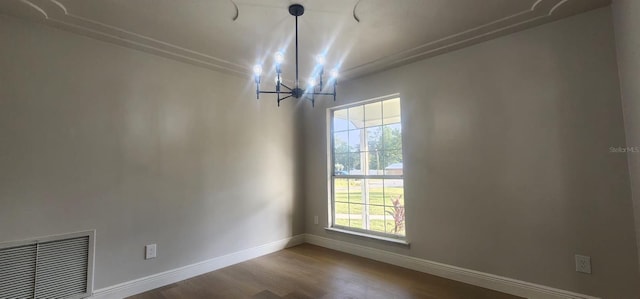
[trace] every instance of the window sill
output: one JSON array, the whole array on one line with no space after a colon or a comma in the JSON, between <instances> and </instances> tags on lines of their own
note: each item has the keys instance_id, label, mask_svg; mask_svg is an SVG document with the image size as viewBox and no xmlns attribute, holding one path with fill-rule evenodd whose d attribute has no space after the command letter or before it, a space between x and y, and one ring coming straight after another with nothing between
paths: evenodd
<instances>
[{"instance_id":1,"label":"window sill","mask_svg":"<svg viewBox=\"0 0 640 299\"><path fill-rule=\"evenodd\" d=\"M337 228L330 227L326 227L325 230L327 231L340 233L355 236L386 242L405 246L409 247L410 243L406 240L387 237L364 233Z\"/></svg>"}]
</instances>

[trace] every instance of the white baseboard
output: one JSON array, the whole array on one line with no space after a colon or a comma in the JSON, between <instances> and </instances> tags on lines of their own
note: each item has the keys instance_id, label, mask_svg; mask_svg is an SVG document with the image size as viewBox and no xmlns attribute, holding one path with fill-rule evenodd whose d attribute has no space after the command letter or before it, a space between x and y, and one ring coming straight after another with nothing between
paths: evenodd
<instances>
[{"instance_id":1,"label":"white baseboard","mask_svg":"<svg viewBox=\"0 0 640 299\"><path fill-rule=\"evenodd\" d=\"M242 262L264 255L278 251L288 247L298 245L304 243L304 235L297 235L292 237L280 240L252 248L236 252L194 264L152 275L101 289L95 290L90 298L101 299L120 299L177 282L199 275Z\"/></svg>"},{"instance_id":2,"label":"white baseboard","mask_svg":"<svg viewBox=\"0 0 640 299\"><path fill-rule=\"evenodd\" d=\"M438 276L509 294L529 298L560 299L599 299L599 298L518 280L477 271L444 264L372 248L351 243L327 238L311 234L305 234L305 241L311 244L371 259L390 264Z\"/></svg>"},{"instance_id":3,"label":"white baseboard","mask_svg":"<svg viewBox=\"0 0 640 299\"><path fill-rule=\"evenodd\" d=\"M302 234L215 258L205 261L104 288L96 290L90 298L95 299L120 299L167 285L264 255L306 242L312 244L406 268L450 279L489 289L527 298L556 299L599 299L599 298L509 278L444 264L372 248L351 243L327 238L311 234Z\"/></svg>"}]
</instances>

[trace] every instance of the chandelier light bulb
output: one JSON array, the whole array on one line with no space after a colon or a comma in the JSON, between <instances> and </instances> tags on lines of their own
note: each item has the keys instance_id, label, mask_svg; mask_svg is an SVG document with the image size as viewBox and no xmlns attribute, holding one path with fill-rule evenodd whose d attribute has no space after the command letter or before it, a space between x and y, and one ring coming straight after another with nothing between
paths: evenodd
<instances>
[{"instance_id":1,"label":"chandelier light bulb","mask_svg":"<svg viewBox=\"0 0 640 299\"><path fill-rule=\"evenodd\" d=\"M256 76L260 76L262 72L262 68L261 65L256 65L253 67L253 71L255 75Z\"/></svg>"},{"instance_id":2,"label":"chandelier light bulb","mask_svg":"<svg viewBox=\"0 0 640 299\"><path fill-rule=\"evenodd\" d=\"M321 66L325 64L326 60L325 56L323 55L318 55L317 54L316 59L317 64Z\"/></svg>"},{"instance_id":3,"label":"chandelier light bulb","mask_svg":"<svg viewBox=\"0 0 640 299\"><path fill-rule=\"evenodd\" d=\"M307 82L310 88L311 87L315 87L316 85L316 80L313 78L309 78Z\"/></svg>"},{"instance_id":4,"label":"chandelier light bulb","mask_svg":"<svg viewBox=\"0 0 640 299\"><path fill-rule=\"evenodd\" d=\"M282 80L282 79L276 76L274 79L274 82L277 84L281 82Z\"/></svg>"},{"instance_id":5,"label":"chandelier light bulb","mask_svg":"<svg viewBox=\"0 0 640 299\"><path fill-rule=\"evenodd\" d=\"M274 56L274 61L275 59L276 64L282 64L284 60L284 54L281 52L276 52Z\"/></svg>"},{"instance_id":6,"label":"chandelier light bulb","mask_svg":"<svg viewBox=\"0 0 640 299\"><path fill-rule=\"evenodd\" d=\"M332 79L337 79L337 78L339 75L339 73L337 69L333 69L332 71L331 69L330 75Z\"/></svg>"}]
</instances>

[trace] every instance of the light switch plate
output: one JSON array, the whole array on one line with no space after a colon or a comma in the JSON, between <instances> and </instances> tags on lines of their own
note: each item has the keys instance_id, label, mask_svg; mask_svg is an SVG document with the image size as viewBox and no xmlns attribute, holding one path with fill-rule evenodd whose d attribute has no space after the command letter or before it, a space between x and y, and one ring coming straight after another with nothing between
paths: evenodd
<instances>
[{"instance_id":1,"label":"light switch plate","mask_svg":"<svg viewBox=\"0 0 640 299\"><path fill-rule=\"evenodd\" d=\"M145 246L145 259L151 259L156 257L157 255L157 245L155 244L150 244Z\"/></svg>"},{"instance_id":2,"label":"light switch plate","mask_svg":"<svg viewBox=\"0 0 640 299\"><path fill-rule=\"evenodd\" d=\"M591 274L591 259L589 256L579 255L575 255L575 259L576 271L584 273Z\"/></svg>"}]
</instances>

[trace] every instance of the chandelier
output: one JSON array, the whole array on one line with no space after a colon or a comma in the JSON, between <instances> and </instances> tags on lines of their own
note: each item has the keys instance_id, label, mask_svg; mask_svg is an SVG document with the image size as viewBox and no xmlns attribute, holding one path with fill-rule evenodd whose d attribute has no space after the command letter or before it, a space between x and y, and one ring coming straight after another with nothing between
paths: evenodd
<instances>
[{"instance_id":1,"label":"chandelier","mask_svg":"<svg viewBox=\"0 0 640 299\"><path fill-rule=\"evenodd\" d=\"M291 97L298 99L302 98L310 100L315 107L315 96L333 96L333 100L336 101L336 90L338 70L334 69L329 72L329 79L327 83L332 86L334 92L323 92L324 87L323 82L325 59L324 55L320 55L316 56L317 70L308 80L305 89L300 87L299 78L298 51L298 17L304 14L304 7L299 4L294 4L289 6L289 13L295 17L295 79L293 85L290 87L283 83L282 74L282 64L284 61L284 54L280 52L275 53L274 58L276 74L275 81L275 91L265 91L260 89L262 70L262 65L255 65L253 69L256 86L256 99L259 99L260 94L276 94L278 106L280 106L280 102Z\"/></svg>"}]
</instances>

